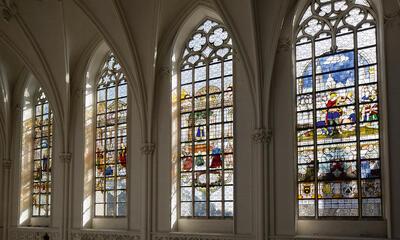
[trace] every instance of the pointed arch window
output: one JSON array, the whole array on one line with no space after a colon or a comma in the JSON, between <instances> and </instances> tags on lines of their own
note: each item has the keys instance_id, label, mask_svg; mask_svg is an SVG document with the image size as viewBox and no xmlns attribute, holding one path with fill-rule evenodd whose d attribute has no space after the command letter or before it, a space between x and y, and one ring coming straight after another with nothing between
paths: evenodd
<instances>
[{"instance_id":1,"label":"pointed arch window","mask_svg":"<svg viewBox=\"0 0 400 240\"><path fill-rule=\"evenodd\" d=\"M379 65L377 57L377 34L376 15L370 2L366 0L312 0L301 16L296 34L296 63L297 132L298 216L314 218L333 217L345 217L362 218L382 216L381 166L379 100Z\"/></svg>"},{"instance_id":2,"label":"pointed arch window","mask_svg":"<svg viewBox=\"0 0 400 240\"><path fill-rule=\"evenodd\" d=\"M116 217L126 216L127 212L127 127L128 94L127 81L120 65L114 55L110 53L103 64L97 86L96 103L96 129L95 154L96 158L95 163L95 217L101 217L107 216Z\"/></svg>"},{"instance_id":3,"label":"pointed arch window","mask_svg":"<svg viewBox=\"0 0 400 240\"><path fill-rule=\"evenodd\" d=\"M34 114L34 132L33 149L34 153L33 162L33 176L32 199L32 217L47 217L51 215L51 195L52 175L51 171L52 167L52 156L53 134L53 114L45 94L41 89L39 89L38 96L35 101Z\"/></svg>"},{"instance_id":4,"label":"pointed arch window","mask_svg":"<svg viewBox=\"0 0 400 240\"><path fill-rule=\"evenodd\" d=\"M179 154L180 158L179 165L179 177L180 217L187 218L198 217L202 218L225 217L232 217L234 205L234 139L233 131L234 127L233 94L232 40L226 28L219 22L207 19L196 28L188 39L181 56L177 95L179 104Z\"/></svg>"}]
</instances>

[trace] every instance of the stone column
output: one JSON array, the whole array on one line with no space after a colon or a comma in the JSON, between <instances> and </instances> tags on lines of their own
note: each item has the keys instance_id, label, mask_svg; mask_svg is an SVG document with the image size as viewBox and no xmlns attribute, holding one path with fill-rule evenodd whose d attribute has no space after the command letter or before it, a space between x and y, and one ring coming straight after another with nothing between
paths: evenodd
<instances>
[{"instance_id":1,"label":"stone column","mask_svg":"<svg viewBox=\"0 0 400 240\"><path fill-rule=\"evenodd\" d=\"M2 201L3 209L3 231L2 235L4 240L8 239L9 221L9 210L10 186L9 188L10 180L10 174L12 163L10 159L3 159L2 165L3 169L3 188L4 186L3 193L3 197Z\"/></svg>"},{"instance_id":2,"label":"stone column","mask_svg":"<svg viewBox=\"0 0 400 240\"><path fill-rule=\"evenodd\" d=\"M256 230L255 234L257 240L261 240L265 239L265 236L268 231L265 224L267 213L265 206L266 202L266 192L268 191L266 187L266 180L264 171L266 166L265 163L267 158L267 154L265 154L267 145L270 141L271 137L271 131L268 131L264 128L259 128L254 131L252 136L255 152L255 157L259 160L255 162L254 169L255 176L254 177L254 182L257 183L254 187L255 197L255 202L257 210L255 212Z\"/></svg>"},{"instance_id":3,"label":"stone column","mask_svg":"<svg viewBox=\"0 0 400 240\"><path fill-rule=\"evenodd\" d=\"M71 196L70 171L70 166L72 155L68 152L64 152L59 155L59 157L64 166L64 170L63 173L64 177L63 190L63 203L62 207L63 207L62 214L63 222L62 220L61 239L65 240L69 239L70 222L71 202Z\"/></svg>"},{"instance_id":4,"label":"stone column","mask_svg":"<svg viewBox=\"0 0 400 240\"><path fill-rule=\"evenodd\" d=\"M153 173L153 169L152 158L155 148L155 144L153 143L144 143L141 148L141 151L144 156L144 158L146 162L146 169L147 173L145 178L146 180L146 186L145 186L147 190L145 195L145 199L144 203L146 204L145 209L146 209L146 213L144 217L144 221L145 225L144 230L143 236L144 235L146 240L150 240L151 238L152 226L152 217L153 212L152 210L153 200L152 195L153 197L153 178L152 180Z\"/></svg>"}]
</instances>

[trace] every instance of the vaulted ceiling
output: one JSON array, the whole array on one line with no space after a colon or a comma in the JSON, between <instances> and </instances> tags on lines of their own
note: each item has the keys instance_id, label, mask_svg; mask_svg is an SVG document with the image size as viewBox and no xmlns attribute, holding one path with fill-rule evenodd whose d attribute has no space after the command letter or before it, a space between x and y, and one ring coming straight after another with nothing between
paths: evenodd
<instances>
[{"instance_id":1,"label":"vaulted ceiling","mask_svg":"<svg viewBox=\"0 0 400 240\"><path fill-rule=\"evenodd\" d=\"M282 37L281 32L286 16L293 11L298 1L290 0L125 0L1 0L0 7L3 13L3 18L0 22L0 66L2 81L3 116L10 117L8 113L18 102L18 98L13 93L23 67L34 76L45 90L62 124L68 125L68 119L70 92L81 87L88 57L99 42L105 41L115 53L127 71L127 76L131 81L135 97L142 109L143 120L150 119L154 102L156 78L157 73L164 63L158 58L164 58L168 55L175 36L182 22L200 5L211 8L219 14L231 30L238 47L238 53L247 66L252 88L264 92L259 97L268 96L271 82L276 50L279 41ZM398 8L399 0L384 0L385 12L389 13ZM4 102L4 95L14 96L14 100L10 97L11 105ZM286 24L292 23L286 19ZM6 122L3 118L3 128Z\"/></svg>"}]
</instances>

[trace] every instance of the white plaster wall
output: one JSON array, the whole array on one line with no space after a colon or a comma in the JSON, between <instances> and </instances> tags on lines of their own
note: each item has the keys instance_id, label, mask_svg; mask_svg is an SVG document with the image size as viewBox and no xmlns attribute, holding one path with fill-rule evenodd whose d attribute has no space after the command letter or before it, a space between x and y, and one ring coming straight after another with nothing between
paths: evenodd
<instances>
[{"instance_id":1,"label":"white plaster wall","mask_svg":"<svg viewBox=\"0 0 400 240\"><path fill-rule=\"evenodd\" d=\"M399 143L400 129L399 125L400 119L400 112L398 111L400 99L400 83L399 79L400 73L399 63L400 49L400 18L398 14L397 16L386 21L384 35L385 33L385 49L386 73L387 95L388 125L387 129L388 131L389 157L390 171L388 171L389 177L385 179L390 182L390 192L391 196L390 203L391 224L392 236L395 238L400 238L400 207L398 203L400 202L400 193L399 189L400 181L400 175L398 174L400 167L399 157L400 153ZM385 1L385 10L388 16L393 15L394 9L399 8L395 1L388 1L388 5Z\"/></svg>"}]
</instances>

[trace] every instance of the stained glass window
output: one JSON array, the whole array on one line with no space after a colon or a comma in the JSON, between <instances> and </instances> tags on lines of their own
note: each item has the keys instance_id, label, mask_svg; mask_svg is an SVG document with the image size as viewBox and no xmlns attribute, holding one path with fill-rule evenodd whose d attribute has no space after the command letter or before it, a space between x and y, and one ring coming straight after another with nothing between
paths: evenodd
<instances>
[{"instance_id":1,"label":"stained glass window","mask_svg":"<svg viewBox=\"0 0 400 240\"><path fill-rule=\"evenodd\" d=\"M205 218L220 217L233 217L234 198L234 165L233 142L233 89L232 40L226 28L218 22L211 20L206 20L198 26L190 37L183 52L180 72L178 91L180 111L180 157L179 172L180 179L179 183L180 189L180 217L197 217Z\"/></svg>"},{"instance_id":2,"label":"stained glass window","mask_svg":"<svg viewBox=\"0 0 400 240\"><path fill-rule=\"evenodd\" d=\"M95 174L95 216L126 216L127 212L127 168L127 122L128 94L127 81L120 65L114 55L110 52L100 72L100 78L97 86L96 107L96 114L97 119L96 123Z\"/></svg>"},{"instance_id":3,"label":"stained glass window","mask_svg":"<svg viewBox=\"0 0 400 240\"><path fill-rule=\"evenodd\" d=\"M361 218L382 216L382 208L379 105L378 90L377 29L374 12L368 0L312 0L305 10L299 24L296 46L297 146L298 212L299 217L321 218L326 217L348 217Z\"/></svg>"},{"instance_id":4,"label":"stained glass window","mask_svg":"<svg viewBox=\"0 0 400 240\"><path fill-rule=\"evenodd\" d=\"M34 151L33 162L33 174L32 197L32 217L46 217L51 215L51 190L52 176L51 172L52 166L53 121L53 115L49 105L49 103L43 91L40 89L37 97L34 110L35 119L34 120L33 147Z\"/></svg>"}]
</instances>

